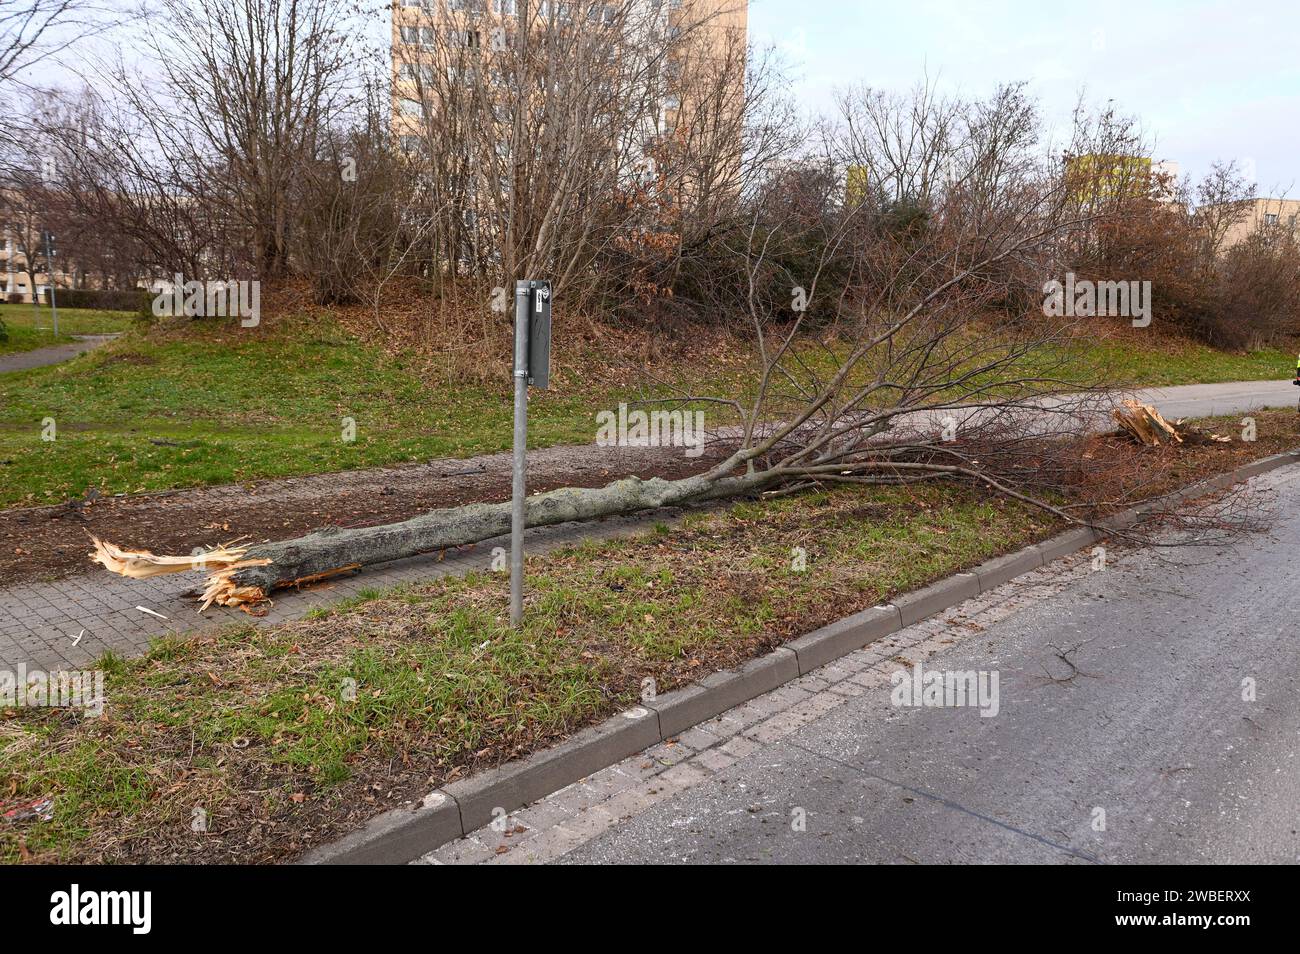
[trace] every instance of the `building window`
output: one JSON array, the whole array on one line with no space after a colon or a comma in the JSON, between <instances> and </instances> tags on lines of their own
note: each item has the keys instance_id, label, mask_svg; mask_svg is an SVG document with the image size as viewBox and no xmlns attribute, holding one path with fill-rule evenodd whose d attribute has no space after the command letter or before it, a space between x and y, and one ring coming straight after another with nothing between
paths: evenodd
<instances>
[{"instance_id":1,"label":"building window","mask_svg":"<svg viewBox=\"0 0 1300 954\"><path fill-rule=\"evenodd\" d=\"M435 75L434 66L427 64L416 65L407 63L402 65L399 70L399 77L403 80L409 82L420 82L426 85L432 85Z\"/></svg>"},{"instance_id":2,"label":"building window","mask_svg":"<svg viewBox=\"0 0 1300 954\"><path fill-rule=\"evenodd\" d=\"M435 30L431 27L400 26L400 35L403 42L410 44L416 44L431 47L435 44Z\"/></svg>"},{"instance_id":3,"label":"building window","mask_svg":"<svg viewBox=\"0 0 1300 954\"><path fill-rule=\"evenodd\" d=\"M588 21L606 26L612 25L615 21L617 17L617 9L614 5L606 3L595 4L588 9Z\"/></svg>"},{"instance_id":4,"label":"building window","mask_svg":"<svg viewBox=\"0 0 1300 954\"><path fill-rule=\"evenodd\" d=\"M1278 215L1274 213L1265 213L1263 218L1265 226L1273 226L1277 224L1278 220Z\"/></svg>"},{"instance_id":5,"label":"building window","mask_svg":"<svg viewBox=\"0 0 1300 954\"><path fill-rule=\"evenodd\" d=\"M515 0L494 0L494 8L499 15L506 16L514 16L516 13L516 7Z\"/></svg>"},{"instance_id":6,"label":"building window","mask_svg":"<svg viewBox=\"0 0 1300 954\"><path fill-rule=\"evenodd\" d=\"M401 102L401 114L414 117L422 117L424 112L422 104L419 100L404 98Z\"/></svg>"}]
</instances>

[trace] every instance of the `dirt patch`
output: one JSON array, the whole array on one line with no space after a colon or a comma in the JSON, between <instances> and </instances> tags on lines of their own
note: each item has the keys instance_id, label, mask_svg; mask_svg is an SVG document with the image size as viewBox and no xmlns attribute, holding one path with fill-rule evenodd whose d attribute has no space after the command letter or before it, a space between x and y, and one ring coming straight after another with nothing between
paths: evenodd
<instances>
[{"instance_id":1,"label":"dirt patch","mask_svg":"<svg viewBox=\"0 0 1300 954\"><path fill-rule=\"evenodd\" d=\"M1181 423L1177 426L1185 442L1180 446L1141 447L1129 436L1123 433L1096 435L1086 438L1078 472L1064 482L1072 500L1093 503L1103 510L1118 509L1162 495L1261 458L1292 450L1300 443L1300 416L1291 411L1256 411L1253 415L1257 429L1256 440L1241 440L1240 415L1193 424Z\"/></svg>"},{"instance_id":2,"label":"dirt patch","mask_svg":"<svg viewBox=\"0 0 1300 954\"><path fill-rule=\"evenodd\" d=\"M159 362L155 356L135 351L118 351L105 358L101 363L100 368L106 368L116 365L141 366L156 366Z\"/></svg>"}]
</instances>

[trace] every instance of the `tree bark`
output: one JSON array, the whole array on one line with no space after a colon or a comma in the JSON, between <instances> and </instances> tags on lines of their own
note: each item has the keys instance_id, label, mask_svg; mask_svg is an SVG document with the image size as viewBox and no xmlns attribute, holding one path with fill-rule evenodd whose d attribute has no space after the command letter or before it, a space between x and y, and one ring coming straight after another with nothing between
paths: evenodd
<instances>
[{"instance_id":1,"label":"tree bark","mask_svg":"<svg viewBox=\"0 0 1300 954\"><path fill-rule=\"evenodd\" d=\"M277 588L326 577L348 569L401 559L436 550L482 541L509 532L511 516L510 501L436 510L398 523L358 529L327 528L300 538L250 548L240 561L270 560L266 565L244 567L214 574L205 597L225 605L255 602ZM540 527L728 497L762 490L777 480L777 474L760 472L740 476L715 478L705 474L676 480L625 478L596 489L563 488L527 498L525 513L527 527Z\"/></svg>"}]
</instances>

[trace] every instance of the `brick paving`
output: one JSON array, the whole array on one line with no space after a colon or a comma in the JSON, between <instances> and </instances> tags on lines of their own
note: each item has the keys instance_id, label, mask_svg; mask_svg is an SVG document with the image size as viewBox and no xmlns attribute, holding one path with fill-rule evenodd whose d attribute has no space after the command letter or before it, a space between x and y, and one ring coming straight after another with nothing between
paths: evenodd
<instances>
[{"instance_id":1,"label":"brick paving","mask_svg":"<svg viewBox=\"0 0 1300 954\"><path fill-rule=\"evenodd\" d=\"M823 717L848 700L873 689L889 685L892 672L945 650L1093 572L1088 552L1068 556L865 647L688 730L669 742L662 742L521 809L425 855L416 864L538 864L558 861L571 851L634 816L701 783L740 760L761 755L764 749Z\"/></svg>"},{"instance_id":2,"label":"brick paving","mask_svg":"<svg viewBox=\"0 0 1300 954\"><path fill-rule=\"evenodd\" d=\"M384 564L309 588L276 592L270 611L263 618L215 605L201 615L194 597L203 575L189 572L137 581L102 571L56 581L0 587L0 669L14 670L21 663L34 670L86 669L107 650L126 657L144 654L154 639L168 635L189 635L231 624L273 626L372 589L490 569L494 547L509 547L507 536L436 555L426 555ZM526 552L539 553L585 538L603 539L632 534L668 517L662 512L634 518L611 518L594 525L570 524L528 531ZM139 610L140 606L166 617L166 621Z\"/></svg>"}]
</instances>

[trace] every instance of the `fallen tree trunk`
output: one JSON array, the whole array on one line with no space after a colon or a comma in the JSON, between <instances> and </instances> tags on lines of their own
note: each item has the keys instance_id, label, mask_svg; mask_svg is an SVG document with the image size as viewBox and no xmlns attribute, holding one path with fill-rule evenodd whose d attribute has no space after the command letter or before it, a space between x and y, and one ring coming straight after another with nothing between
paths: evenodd
<instances>
[{"instance_id":1,"label":"fallen tree trunk","mask_svg":"<svg viewBox=\"0 0 1300 954\"><path fill-rule=\"evenodd\" d=\"M436 510L398 523L355 529L327 528L296 539L242 549L227 548L219 561L209 553L190 557L158 557L143 551L126 551L96 540L97 551L90 556L115 573L137 576L188 569L212 570L202 597L204 609L213 602L229 606L248 606L266 599L273 589L318 581L349 570L485 540L508 533L511 522L511 503L507 501ZM778 478L773 472L756 472L742 476L717 478L702 474L677 480L626 478L597 489L563 488L526 498L525 526L540 527L727 497L762 490Z\"/></svg>"}]
</instances>

